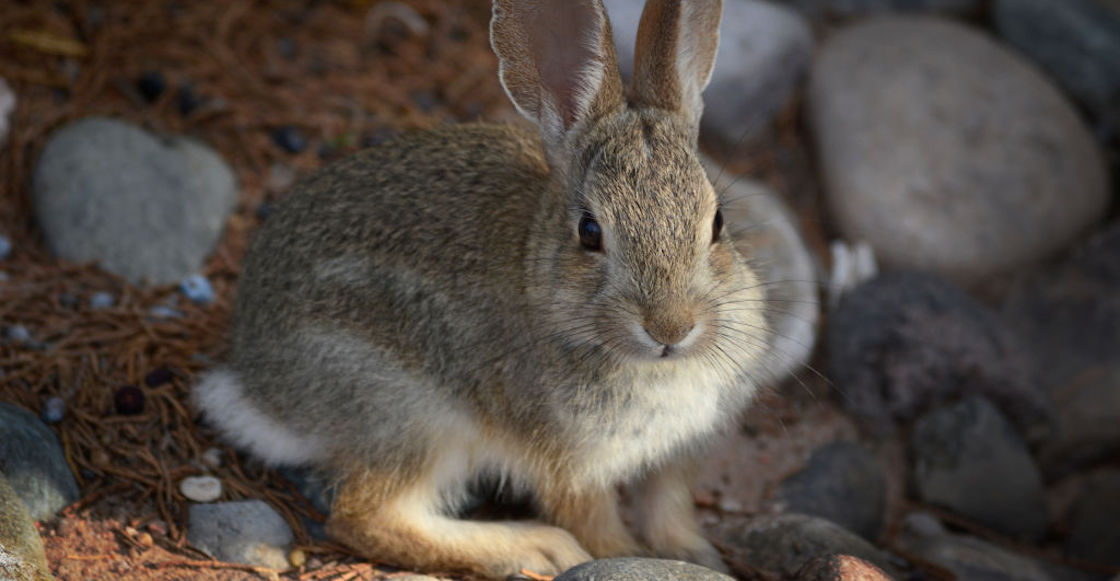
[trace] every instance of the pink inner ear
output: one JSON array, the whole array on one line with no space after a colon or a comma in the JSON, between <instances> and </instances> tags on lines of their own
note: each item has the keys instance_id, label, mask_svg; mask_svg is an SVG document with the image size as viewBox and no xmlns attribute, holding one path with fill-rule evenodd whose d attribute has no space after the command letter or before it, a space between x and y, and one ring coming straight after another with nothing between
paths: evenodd
<instances>
[{"instance_id":1,"label":"pink inner ear","mask_svg":"<svg viewBox=\"0 0 1120 581\"><path fill-rule=\"evenodd\" d=\"M598 51L601 45L601 15L597 13L593 3L586 0L576 0L569 2L545 2L535 20L528 29L531 45L532 59L536 63L542 89L556 106L565 130L569 128L586 113L594 96L595 67L601 68L602 64Z\"/></svg>"}]
</instances>

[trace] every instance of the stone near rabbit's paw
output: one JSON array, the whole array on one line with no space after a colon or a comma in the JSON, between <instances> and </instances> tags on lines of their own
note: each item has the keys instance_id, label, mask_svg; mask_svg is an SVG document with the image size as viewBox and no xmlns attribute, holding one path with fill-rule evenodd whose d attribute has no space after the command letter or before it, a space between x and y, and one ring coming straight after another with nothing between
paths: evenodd
<instances>
[{"instance_id":1,"label":"stone near rabbit's paw","mask_svg":"<svg viewBox=\"0 0 1120 581\"><path fill-rule=\"evenodd\" d=\"M878 567L862 559L848 555L836 554L816 558L808 562L797 574L796 581L891 581L890 577Z\"/></svg>"},{"instance_id":2,"label":"stone near rabbit's paw","mask_svg":"<svg viewBox=\"0 0 1120 581\"><path fill-rule=\"evenodd\" d=\"M1078 113L1057 88L1028 63L977 30L945 20L919 17L886 17L859 23L834 34L823 46L813 66L808 92L808 109L828 200L841 233L848 239L868 241L882 265L933 271L968 284L1016 270L1051 256L1087 232L1104 217L1109 199L1108 177L1103 155Z\"/></svg>"},{"instance_id":3,"label":"stone near rabbit's paw","mask_svg":"<svg viewBox=\"0 0 1120 581\"><path fill-rule=\"evenodd\" d=\"M643 581L651 579L669 579L683 581L730 581L732 577L714 570L687 562L673 560L640 558L613 558L590 561L572 568L557 577L554 581Z\"/></svg>"},{"instance_id":4,"label":"stone near rabbit's paw","mask_svg":"<svg viewBox=\"0 0 1120 581\"><path fill-rule=\"evenodd\" d=\"M882 527L886 505L886 484L883 470L875 456L858 443L850 441L839 441L827 444L815 450L804 469L781 483L777 495L788 512L801 513L828 519L868 539L876 539Z\"/></svg>"},{"instance_id":5,"label":"stone near rabbit's paw","mask_svg":"<svg viewBox=\"0 0 1120 581\"><path fill-rule=\"evenodd\" d=\"M817 557L835 554L851 555L872 563L890 574L896 573L888 555L857 535L830 521L802 514L784 514L786 515L758 517L744 524L739 522L726 522L717 529L718 544L729 550L728 563L736 562L748 564L757 571L785 578L792 578L811 560Z\"/></svg>"},{"instance_id":6,"label":"stone near rabbit's paw","mask_svg":"<svg viewBox=\"0 0 1120 581\"><path fill-rule=\"evenodd\" d=\"M208 279L204 276L196 274L184 278L180 283L179 287L181 292L190 300L195 304L204 305L213 302L215 295L212 287Z\"/></svg>"},{"instance_id":7,"label":"stone near rabbit's paw","mask_svg":"<svg viewBox=\"0 0 1120 581\"><path fill-rule=\"evenodd\" d=\"M34 415L23 409L5 402L0 402L0 467L8 482L23 501L32 519L39 520L49 518L64 507L78 500L80 493L77 483L66 462L62 448L53 432Z\"/></svg>"},{"instance_id":8,"label":"stone near rabbit's paw","mask_svg":"<svg viewBox=\"0 0 1120 581\"><path fill-rule=\"evenodd\" d=\"M1047 530L1047 516L1041 475L1031 456L1030 451L1012 424L991 404L982 398L969 397L956 404L935 410L918 419L913 428L910 445L913 483L920 501L943 507L996 531L1034 541L1041 538Z\"/></svg>"},{"instance_id":9,"label":"stone near rabbit's paw","mask_svg":"<svg viewBox=\"0 0 1120 581\"><path fill-rule=\"evenodd\" d=\"M233 170L211 149L187 138L157 136L131 124L104 118L89 118L72 123L53 134L45 146L34 172L32 190L36 215L48 247L55 255L73 262L98 261L102 267L135 283L170 284L200 269L204 259L216 243L238 194Z\"/></svg>"},{"instance_id":10,"label":"stone near rabbit's paw","mask_svg":"<svg viewBox=\"0 0 1120 581\"><path fill-rule=\"evenodd\" d=\"M192 504L189 511L188 540L195 547L220 560L276 569L285 569L289 567L288 555L294 538L291 529L283 518L267 503L256 499L250 500L212 504Z\"/></svg>"},{"instance_id":11,"label":"stone near rabbit's paw","mask_svg":"<svg viewBox=\"0 0 1120 581\"><path fill-rule=\"evenodd\" d=\"M720 27L720 55L715 64L710 84L704 92L705 104L701 125L703 136L721 146L735 146L747 141L773 120L787 101L808 67L814 48L813 36L810 27L798 13L776 3L753 0L725 0L723 7L724 12ZM633 69L636 31L644 3L640 0L605 0L619 54L619 66L624 77L629 79Z\"/></svg>"}]
</instances>

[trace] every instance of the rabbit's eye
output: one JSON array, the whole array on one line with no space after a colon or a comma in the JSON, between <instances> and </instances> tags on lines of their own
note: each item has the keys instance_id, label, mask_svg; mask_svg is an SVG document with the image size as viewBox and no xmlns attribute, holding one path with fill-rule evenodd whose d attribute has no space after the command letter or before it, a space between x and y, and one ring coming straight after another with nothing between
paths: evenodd
<instances>
[{"instance_id":1,"label":"rabbit's eye","mask_svg":"<svg viewBox=\"0 0 1120 581\"><path fill-rule=\"evenodd\" d=\"M596 251L601 251L602 247L601 243L602 233L599 225L589 212L585 211L579 223L578 230L581 245L587 250Z\"/></svg>"},{"instance_id":2,"label":"rabbit's eye","mask_svg":"<svg viewBox=\"0 0 1120 581\"><path fill-rule=\"evenodd\" d=\"M713 222L712 243L714 243L718 241L723 228L724 221L723 220L722 209L717 209Z\"/></svg>"}]
</instances>

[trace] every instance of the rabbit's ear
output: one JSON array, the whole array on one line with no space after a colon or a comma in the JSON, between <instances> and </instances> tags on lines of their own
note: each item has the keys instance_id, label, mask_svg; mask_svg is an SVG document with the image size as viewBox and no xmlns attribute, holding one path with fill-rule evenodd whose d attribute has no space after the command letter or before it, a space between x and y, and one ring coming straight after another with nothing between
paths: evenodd
<instances>
[{"instance_id":1,"label":"rabbit's ear","mask_svg":"<svg viewBox=\"0 0 1120 581\"><path fill-rule=\"evenodd\" d=\"M566 133L580 122L594 120L625 105L610 26L601 0L495 0L491 25L491 44L499 60L499 76L505 90L519 111L539 126L549 145L561 145Z\"/></svg>"},{"instance_id":2,"label":"rabbit's ear","mask_svg":"<svg viewBox=\"0 0 1120 581\"><path fill-rule=\"evenodd\" d=\"M635 61L632 99L637 106L658 108L679 113L696 126L699 122L703 107L701 93L710 80L718 46L722 0L648 0L641 16L635 49Z\"/></svg>"}]
</instances>

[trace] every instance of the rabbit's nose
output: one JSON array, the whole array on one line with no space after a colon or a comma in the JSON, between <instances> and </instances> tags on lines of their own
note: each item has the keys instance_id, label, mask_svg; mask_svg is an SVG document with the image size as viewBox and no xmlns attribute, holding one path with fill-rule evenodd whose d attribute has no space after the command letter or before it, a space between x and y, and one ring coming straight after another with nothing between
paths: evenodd
<instances>
[{"instance_id":1,"label":"rabbit's nose","mask_svg":"<svg viewBox=\"0 0 1120 581\"><path fill-rule=\"evenodd\" d=\"M671 314L663 314L660 316L647 318L643 325L643 329L649 337L659 344L666 346L673 346L683 341L695 327L695 319L689 315L672 316Z\"/></svg>"}]
</instances>

